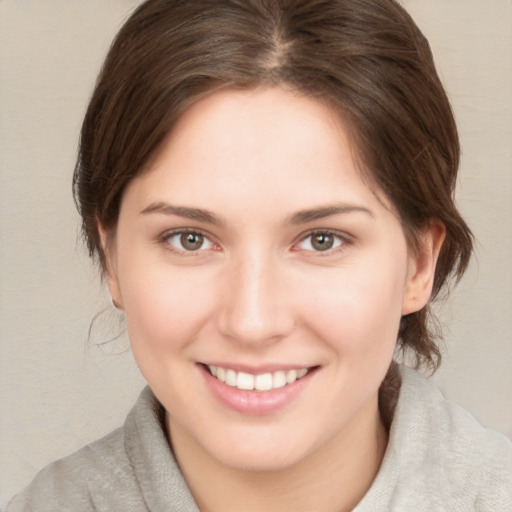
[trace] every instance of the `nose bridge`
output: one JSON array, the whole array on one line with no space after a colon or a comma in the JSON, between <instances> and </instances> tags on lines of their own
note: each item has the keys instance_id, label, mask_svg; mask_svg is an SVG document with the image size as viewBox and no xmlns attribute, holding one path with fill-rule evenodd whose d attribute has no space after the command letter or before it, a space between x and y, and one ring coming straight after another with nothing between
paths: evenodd
<instances>
[{"instance_id":1,"label":"nose bridge","mask_svg":"<svg viewBox=\"0 0 512 512\"><path fill-rule=\"evenodd\" d=\"M246 253L231 262L226 281L227 288L225 298L220 317L220 327L224 334L240 343L255 343L259 344L275 340L286 335L292 327L293 319L285 297L284 283L278 259L260 248Z\"/></svg>"}]
</instances>

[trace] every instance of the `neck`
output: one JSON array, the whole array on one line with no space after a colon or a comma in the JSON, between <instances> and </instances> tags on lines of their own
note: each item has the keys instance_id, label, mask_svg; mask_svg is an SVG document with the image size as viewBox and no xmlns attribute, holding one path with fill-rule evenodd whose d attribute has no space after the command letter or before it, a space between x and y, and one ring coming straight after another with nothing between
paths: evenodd
<instances>
[{"instance_id":1,"label":"neck","mask_svg":"<svg viewBox=\"0 0 512 512\"><path fill-rule=\"evenodd\" d=\"M206 453L198 443L168 417L166 419L167 427L172 437L172 445L175 456L201 512L225 512L238 511L251 512L293 510L297 512L340 512L352 510L368 491L379 469L387 445L387 432L380 418L375 397L375 406L370 409L374 414L366 414L366 421L346 428L327 444L295 465L280 470L259 472L243 470L226 466Z\"/></svg>"}]
</instances>

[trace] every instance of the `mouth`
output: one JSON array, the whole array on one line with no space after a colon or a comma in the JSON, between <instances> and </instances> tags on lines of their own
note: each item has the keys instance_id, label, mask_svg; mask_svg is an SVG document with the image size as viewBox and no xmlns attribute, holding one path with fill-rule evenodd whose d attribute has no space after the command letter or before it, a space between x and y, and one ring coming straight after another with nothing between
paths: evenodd
<instances>
[{"instance_id":1,"label":"mouth","mask_svg":"<svg viewBox=\"0 0 512 512\"><path fill-rule=\"evenodd\" d=\"M207 387L219 401L223 405L235 412L252 416L265 416L282 410L296 401L311 386L315 375L321 366L301 367L294 367L290 365L279 366L273 365L258 368L238 365L230 366L219 363L215 364L200 363Z\"/></svg>"},{"instance_id":2,"label":"mouth","mask_svg":"<svg viewBox=\"0 0 512 512\"><path fill-rule=\"evenodd\" d=\"M286 387L305 377L305 376L314 371L318 367L308 367L274 371L254 374L214 365L204 365L211 376L230 387L245 391L265 392Z\"/></svg>"}]
</instances>

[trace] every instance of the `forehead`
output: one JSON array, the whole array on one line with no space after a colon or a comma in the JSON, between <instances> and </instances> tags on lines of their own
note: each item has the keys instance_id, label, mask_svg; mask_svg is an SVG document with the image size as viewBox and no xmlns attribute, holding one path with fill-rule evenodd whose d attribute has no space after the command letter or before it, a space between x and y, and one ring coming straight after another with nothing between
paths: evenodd
<instances>
[{"instance_id":1,"label":"forehead","mask_svg":"<svg viewBox=\"0 0 512 512\"><path fill-rule=\"evenodd\" d=\"M280 152L287 152L289 157L314 150L325 153L334 138L337 144L349 151L349 135L340 117L325 103L292 91L277 87L251 90L237 90L229 89L215 92L191 105L180 117L173 127L163 148L165 156L185 146L198 150L200 146L212 153L210 160L226 151L231 152L231 158L242 157L244 165L248 163L244 157L244 152L259 153L262 159L271 156L278 157ZM200 155L202 151L197 152L193 155ZM212 152L215 147L219 152Z\"/></svg>"},{"instance_id":2,"label":"forehead","mask_svg":"<svg viewBox=\"0 0 512 512\"><path fill-rule=\"evenodd\" d=\"M383 200L376 187L363 177L355 158L349 130L337 111L326 103L280 88L247 91L225 90L214 93L193 104L181 116L144 174L133 182L144 195L152 196L167 192L180 202L209 203L223 197L235 204L235 198L252 200L257 197L262 208L284 202L283 192L292 209L295 198L296 208L308 207L308 203L365 200L370 196L374 199Z\"/></svg>"}]
</instances>

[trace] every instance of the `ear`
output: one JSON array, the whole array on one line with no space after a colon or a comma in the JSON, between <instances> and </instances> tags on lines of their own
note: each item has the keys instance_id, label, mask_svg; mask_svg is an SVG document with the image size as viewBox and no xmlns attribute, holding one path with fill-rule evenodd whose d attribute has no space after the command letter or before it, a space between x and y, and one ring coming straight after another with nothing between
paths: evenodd
<instances>
[{"instance_id":1,"label":"ear","mask_svg":"<svg viewBox=\"0 0 512 512\"><path fill-rule=\"evenodd\" d=\"M107 278L107 283L112 300L113 305L118 309L123 309L123 307L117 274L117 270L115 260L115 245L111 236L105 229L102 224L98 222L98 230L105 259L105 271Z\"/></svg>"},{"instance_id":2,"label":"ear","mask_svg":"<svg viewBox=\"0 0 512 512\"><path fill-rule=\"evenodd\" d=\"M438 220L434 220L420 235L419 240L419 247L409 258L408 272L402 308L402 315L406 315L420 310L427 304L431 296L434 280L436 266L439 254L446 235L446 229L443 223Z\"/></svg>"}]
</instances>

